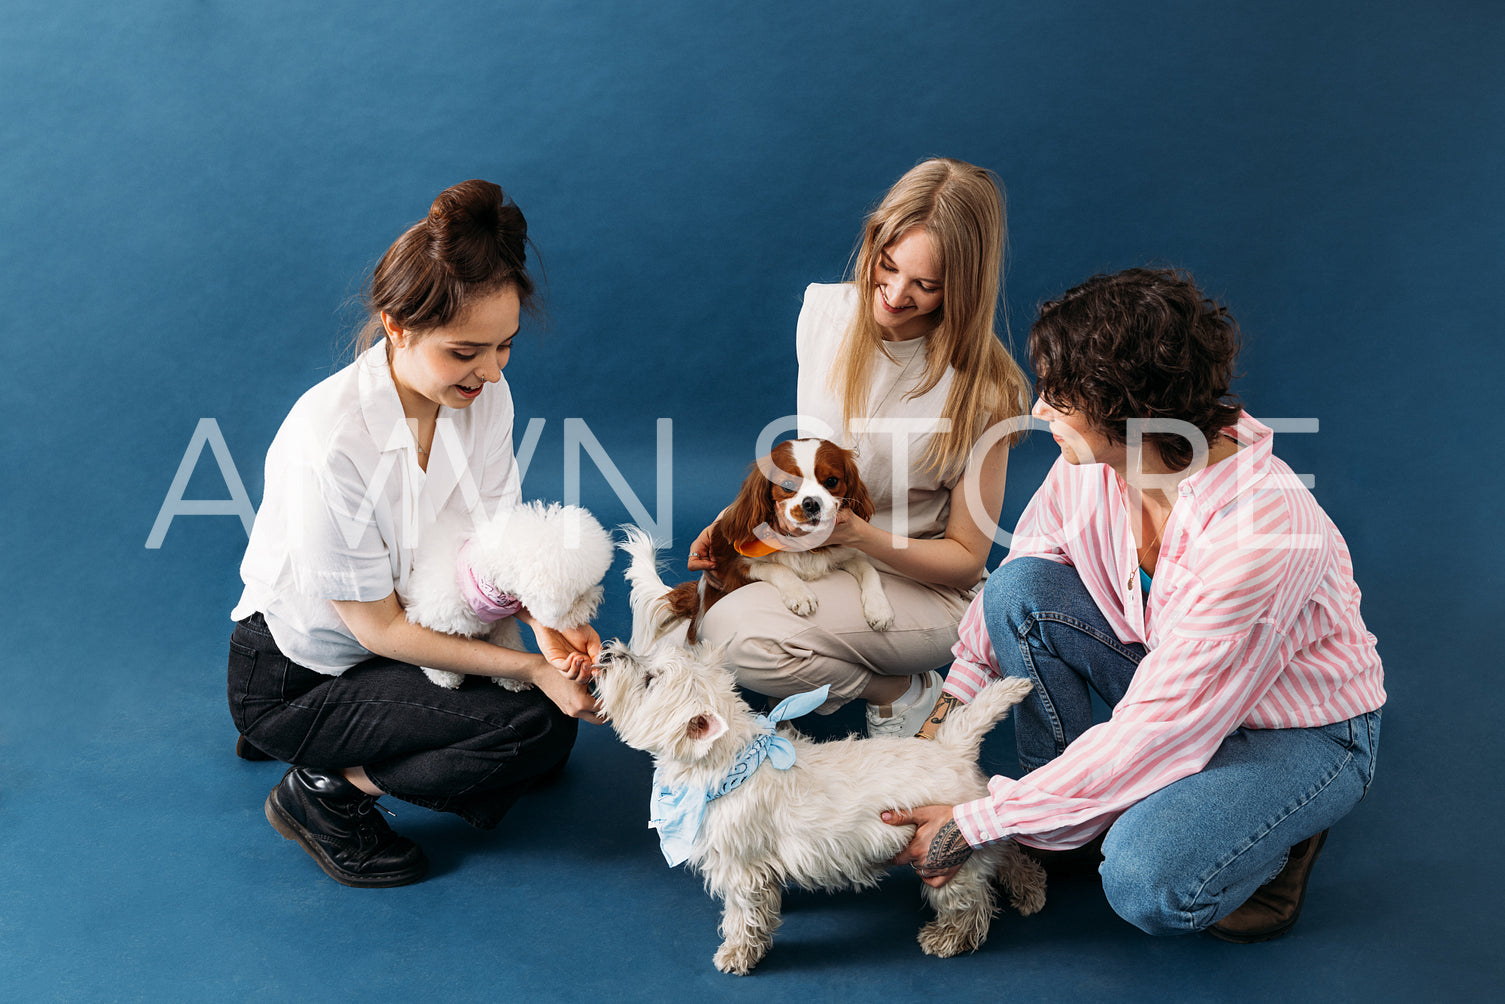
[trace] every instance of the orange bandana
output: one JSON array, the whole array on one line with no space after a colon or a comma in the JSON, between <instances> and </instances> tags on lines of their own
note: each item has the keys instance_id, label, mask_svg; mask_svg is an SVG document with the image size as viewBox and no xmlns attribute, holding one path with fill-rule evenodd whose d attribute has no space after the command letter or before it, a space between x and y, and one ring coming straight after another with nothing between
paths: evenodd
<instances>
[{"instance_id":1,"label":"orange bandana","mask_svg":"<svg viewBox=\"0 0 1505 1004\"><path fill-rule=\"evenodd\" d=\"M734 549L741 555L749 557L763 557L781 550L776 544L765 541L755 537L749 540L734 544Z\"/></svg>"}]
</instances>

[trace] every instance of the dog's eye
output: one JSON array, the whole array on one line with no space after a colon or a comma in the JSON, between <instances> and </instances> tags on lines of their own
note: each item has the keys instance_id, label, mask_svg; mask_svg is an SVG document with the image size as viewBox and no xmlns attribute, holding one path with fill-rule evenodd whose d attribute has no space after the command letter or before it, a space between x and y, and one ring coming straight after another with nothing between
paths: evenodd
<instances>
[{"instance_id":1,"label":"dog's eye","mask_svg":"<svg viewBox=\"0 0 1505 1004\"><path fill-rule=\"evenodd\" d=\"M780 483L781 489L787 492L794 492L798 486L793 480L786 480Z\"/></svg>"},{"instance_id":2,"label":"dog's eye","mask_svg":"<svg viewBox=\"0 0 1505 1004\"><path fill-rule=\"evenodd\" d=\"M835 476L829 476L822 483L827 490L834 490L840 485L840 479Z\"/></svg>"},{"instance_id":3,"label":"dog's eye","mask_svg":"<svg viewBox=\"0 0 1505 1004\"><path fill-rule=\"evenodd\" d=\"M645 675L644 687L646 688L650 687L657 678L657 675L653 673L649 673Z\"/></svg>"}]
</instances>

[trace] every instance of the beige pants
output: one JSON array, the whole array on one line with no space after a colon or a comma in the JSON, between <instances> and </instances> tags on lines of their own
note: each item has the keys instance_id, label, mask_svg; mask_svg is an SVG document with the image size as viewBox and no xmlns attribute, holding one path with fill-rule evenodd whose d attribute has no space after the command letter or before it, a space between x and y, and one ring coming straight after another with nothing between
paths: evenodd
<instances>
[{"instance_id":1,"label":"beige pants","mask_svg":"<svg viewBox=\"0 0 1505 1004\"><path fill-rule=\"evenodd\" d=\"M959 624L973 592L923 584L895 574L880 572L880 577L895 614L895 624L883 633L870 629L863 616L856 579L840 570L810 584L818 599L819 608L806 618L787 610L771 583L755 582L734 591L715 604L701 623L700 640L727 646L727 660L741 686L776 699L830 685L830 698L818 711L826 715L861 694L874 675L895 676L913 675L950 666Z\"/></svg>"}]
</instances>

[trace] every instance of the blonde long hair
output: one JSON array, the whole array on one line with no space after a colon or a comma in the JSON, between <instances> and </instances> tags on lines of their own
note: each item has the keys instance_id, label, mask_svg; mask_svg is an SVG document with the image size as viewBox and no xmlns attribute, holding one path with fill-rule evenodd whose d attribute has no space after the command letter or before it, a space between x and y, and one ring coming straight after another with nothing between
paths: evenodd
<instances>
[{"instance_id":1,"label":"blonde long hair","mask_svg":"<svg viewBox=\"0 0 1505 1004\"><path fill-rule=\"evenodd\" d=\"M938 323L925 344L925 367L916 388L905 396L910 400L931 391L949 367L955 372L941 415L950 421L949 431L933 435L920 463L943 480L960 475L973 445L987 428L1003 419L1028 413L1029 382L995 330L994 321L1002 286L1002 265L1006 223L1001 185L992 171L956 160L939 158L922 161L899 179L865 221L850 280L859 292L859 307L845 333L830 379L831 390L841 399L845 426L865 416L874 362L879 351L891 359L872 311L875 266L883 250L917 227L929 233L942 273L942 302L936 313ZM1018 434L1006 438L1012 445Z\"/></svg>"}]
</instances>

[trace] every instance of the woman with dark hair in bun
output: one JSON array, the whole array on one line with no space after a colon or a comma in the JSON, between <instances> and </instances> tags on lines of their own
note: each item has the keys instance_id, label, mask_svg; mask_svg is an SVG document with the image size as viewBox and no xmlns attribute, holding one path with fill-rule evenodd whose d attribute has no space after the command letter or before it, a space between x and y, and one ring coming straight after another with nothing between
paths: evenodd
<instances>
[{"instance_id":1,"label":"woman with dark hair in bun","mask_svg":"<svg viewBox=\"0 0 1505 1004\"><path fill-rule=\"evenodd\" d=\"M919 825L901 858L931 885L943 884L975 846L1015 838L1052 864L1098 863L1107 899L1119 915L1152 935L1204 931L1232 943L1279 938L1295 925L1327 830L1361 801L1373 778L1385 692L1376 641L1364 624L1348 545L1301 479L1272 453L1273 431L1244 412L1229 391L1241 339L1233 318L1181 271L1139 268L1093 278L1042 307L1028 340L1039 393L1033 414L1052 431L1062 455L1022 515L1007 557L964 617L936 718L998 676L1030 678L1035 689L1016 710L1015 731L1022 778L994 777L987 797L955 806L930 806L884 815L896 825ZM1093 692L1113 710L1108 720L1094 723Z\"/></svg>"},{"instance_id":2,"label":"woman with dark hair in bun","mask_svg":"<svg viewBox=\"0 0 1505 1004\"><path fill-rule=\"evenodd\" d=\"M384 254L369 282L369 315L356 361L303 394L286 418L268 450L264 496L241 569L244 586L229 647L228 696L243 758L281 760L292 765L264 803L267 818L279 833L299 843L329 876L351 886L396 886L420 880L427 869L421 848L390 830L374 803L384 793L492 829L523 792L562 769L575 741L577 720L598 721L586 682L601 643L591 627L558 633L518 613L532 628L541 654L504 649L483 641L430 631L407 621L401 601L423 529L447 514L479 519L521 499L512 446L513 403L502 371L535 287L526 270L527 230L522 212L492 183L472 179L441 192L426 218L410 227ZM431 684L417 666L466 674L460 690ZM476 677L507 677L536 685L518 693Z\"/></svg>"}]
</instances>

